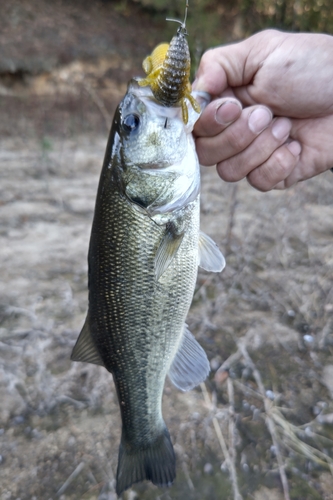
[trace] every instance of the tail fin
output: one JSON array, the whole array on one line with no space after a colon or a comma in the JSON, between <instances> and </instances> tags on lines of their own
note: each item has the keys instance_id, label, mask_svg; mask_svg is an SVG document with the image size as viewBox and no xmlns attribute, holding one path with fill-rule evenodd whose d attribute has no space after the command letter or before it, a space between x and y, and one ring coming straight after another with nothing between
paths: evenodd
<instances>
[{"instance_id":1,"label":"tail fin","mask_svg":"<svg viewBox=\"0 0 333 500\"><path fill-rule=\"evenodd\" d=\"M146 448L130 449L122 436L119 452L116 491L118 496L133 484L147 479L157 486L170 486L174 480L176 475L175 466L176 459L173 447L168 430L167 427L155 442Z\"/></svg>"}]
</instances>

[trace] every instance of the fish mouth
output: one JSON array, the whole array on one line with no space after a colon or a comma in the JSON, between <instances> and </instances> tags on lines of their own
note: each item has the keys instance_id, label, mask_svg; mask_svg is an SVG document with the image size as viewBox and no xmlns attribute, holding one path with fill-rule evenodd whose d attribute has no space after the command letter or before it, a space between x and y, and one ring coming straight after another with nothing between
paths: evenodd
<instances>
[{"instance_id":1,"label":"fish mouth","mask_svg":"<svg viewBox=\"0 0 333 500\"><path fill-rule=\"evenodd\" d=\"M169 163L163 162L159 163L147 163L138 165L141 170L148 171L152 173L156 172L157 173L161 173L159 172L164 171L169 167L174 166L174 165Z\"/></svg>"},{"instance_id":2,"label":"fish mouth","mask_svg":"<svg viewBox=\"0 0 333 500\"><path fill-rule=\"evenodd\" d=\"M132 94L141 101L145 104L150 113L156 116L161 116L167 119L174 119L178 117L181 121L182 119L181 108L172 106L171 107L161 104L161 102L157 101L152 92L149 86L145 87L139 86L138 82L142 78L136 77L131 79L128 86L128 93Z\"/></svg>"}]
</instances>

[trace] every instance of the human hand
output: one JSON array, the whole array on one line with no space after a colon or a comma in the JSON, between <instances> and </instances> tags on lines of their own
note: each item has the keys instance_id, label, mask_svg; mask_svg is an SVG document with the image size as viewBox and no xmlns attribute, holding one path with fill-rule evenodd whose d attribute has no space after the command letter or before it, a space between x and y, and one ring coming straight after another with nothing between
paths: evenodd
<instances>
[{"instance_id":1,"label":"human hand","mask_svg":"<svg viewBox=\"0 0 333 500\"><path fill-rule=\"evenodd\" d=\"M333 166L333 37L319 34L289 34L267 29L242 42L210 50L203 55L193 89L210 93L214 100L206 107L194 129L199 160L204 165L216 164L219 175L226 181L233 182L246 176L251 184L262 192L274 188L284 188L323 172Z\"/></svg>"}]
</instances>

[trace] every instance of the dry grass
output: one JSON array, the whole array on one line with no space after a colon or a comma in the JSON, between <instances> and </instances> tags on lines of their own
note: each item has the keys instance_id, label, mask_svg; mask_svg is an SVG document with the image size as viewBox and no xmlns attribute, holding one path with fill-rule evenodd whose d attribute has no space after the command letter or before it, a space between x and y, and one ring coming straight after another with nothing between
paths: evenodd
<instances>
[{"instance_id":1,"label":"dry grass","mask_svg":"<svg viewBox=\"0 0 333 500\"><path fill-rule=\"evenodd\" d=\"M236 186L224 184L212 169L203 171L202 204L202 228L219 243L227 257L227 267L221 276L200 272L192 309L189 316L190 327L207 351L213 370L212 378L199 389L187 394L178 393L167 381L164 402L164 414L172 435L178 459L178 479L173 489L162 491L150 485L139 485L126 494L128 499L203 499L261 499L270 490L274 498L295 499L330 498L333 487L331 472L333 456L332 404L333 286L333 216L332 197L333 177L330 172L286 192L258 193L243 182ZM0 193L1 282L0 287L0 377L1 500L28 499L115 499L114 484L120 429L117 402L111 377L103 368L70 363L69 354L84 320L87 299L86 254L98 178L107 136L88 133L74 127L70 134L44 137L42 121L31 135L10 137L3 142L0 157L2 179ZM79 93L86 96L100 121L99 130L103 130L109 117L107 98L90 79L80 79L75 72L73 77ZM113 94L121 94L123 87L113 87ZM45 110L45 122L51 120Z\"/></svg>"}]
</instances>

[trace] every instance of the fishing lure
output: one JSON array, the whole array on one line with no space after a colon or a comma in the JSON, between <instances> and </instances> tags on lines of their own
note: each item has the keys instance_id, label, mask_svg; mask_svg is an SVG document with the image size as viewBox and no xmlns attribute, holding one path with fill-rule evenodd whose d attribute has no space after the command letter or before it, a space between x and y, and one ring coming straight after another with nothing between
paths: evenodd
<instances>
[{"instance_id":1,"label":"fishing lure","mask_svg":"<svg viewBox=\"0 0 333 500\"><path fill-rule=\"evenodd\" d=\"M166 20L178 22L181 25L169 44L163 43L157 46L150 55L145 58L143 62L143 68L147 76L138 82L141 87L150 86L153 94L160 104L169 107L176 105L180 105L182 109L182 115L184 123L187 124L188 120L188 111L187 104L185 99L188 99L196 113L200 113L200 106L191 93L192 88L189 80L191 63L189 48L186 38L188 34L186 28L186 23L188 3L186 3L184 22L172 19Z\"/></svg>"}]
</instances>

